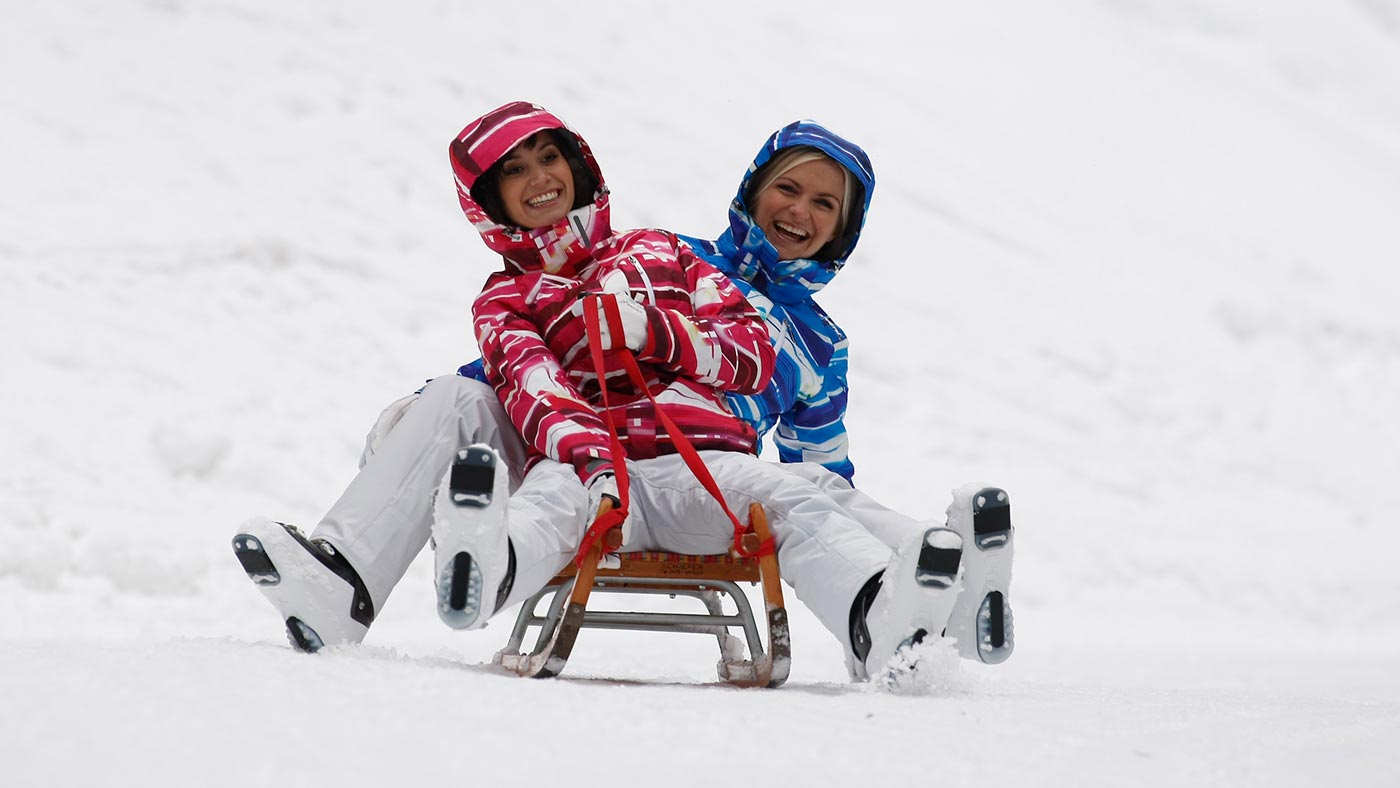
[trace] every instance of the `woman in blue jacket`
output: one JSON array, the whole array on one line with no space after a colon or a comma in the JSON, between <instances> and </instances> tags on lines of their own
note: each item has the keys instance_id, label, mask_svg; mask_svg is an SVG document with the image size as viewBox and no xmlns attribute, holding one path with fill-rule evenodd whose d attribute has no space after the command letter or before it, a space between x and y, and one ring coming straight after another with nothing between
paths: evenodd
<instances>
[{"instance_id":1,"label":"woman in blue jacket","mask_svg":"<svg viewBox=\"0 0 1400 788\"><path fill-rule=\"evenodd\" d=\"M754 425L760 437L771 433L784 466L818 486L876 537L894 547L926 525L883 506L855 488L844 419L847 403L847 336L813 298L842 269L858 243L876 183L870 160L861 148L813 121L801 120L781 128L767 140L745 172L729 211L729 227L714 241L681 236L714 266L727 274L765 318L779 354L771 384L757 395L729 395L730 408ZM965 539L963 586L946 632L956 638L961 655L986 662L1003 662L1015 647L1008 595L1013 547L1005 493L973 484L957 489L947 512L948 525ZM982 517L998 535L975 534L974 512L997 506L1005 517ZM867 589L871 597L878 591L878 583Z\"/></svg>"}]
</instances>

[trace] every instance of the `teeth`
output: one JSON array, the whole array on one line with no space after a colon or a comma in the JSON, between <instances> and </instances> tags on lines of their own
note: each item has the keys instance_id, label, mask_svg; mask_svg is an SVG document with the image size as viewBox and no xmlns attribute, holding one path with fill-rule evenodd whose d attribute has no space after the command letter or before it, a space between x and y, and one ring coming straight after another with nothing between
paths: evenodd
<instances>
[{"instance_id":1,"label":"teeth","mask_svg":"<svg viewBox=\"0 0 1400 788\"><path fill-rule=\"evenodd\" d=\"M539 206L557 199L560 195L559 191L555 190L535 197L527 200L527 204L534 208Z\"/></svg>"},{"instance_id":2,"label":"teeth","mask_svg":"<svg viewBox=\"0 0 1400 788\"><path fill-rule=\"evenodd\" d=\"M809 234L809 233L799 228L780 222L775 222L775 227L785 233L804 240Z\"/></svg>"}]
</instances>

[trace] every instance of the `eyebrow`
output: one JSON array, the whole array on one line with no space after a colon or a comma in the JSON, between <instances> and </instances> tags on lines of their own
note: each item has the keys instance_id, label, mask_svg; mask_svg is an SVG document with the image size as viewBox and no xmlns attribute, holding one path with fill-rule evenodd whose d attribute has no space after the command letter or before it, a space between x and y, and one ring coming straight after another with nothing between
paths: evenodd
<instances>
[{"instance_id":1,"label":"eyebrow","mask_svg":"<svg viewBox=\"0 0 1400 788\"><path fill-rule=\"evenodd\" d=\"M542 144L536 145L530 145L523 143L513 148L503 157L503 161L521 157L525 154L522 151L541 153L549 150L550 148L559 149L559 145L551 140L546 140Z\"/></svg>"},{"instance_id":2,"label":"eyebrow","mask_svg":"<svg viewBox=\"0 0 1400 788\"><path fill-rule=\"evenodd\" d=\"M816 193L817 196L823 196L834 200L840 203L844 199L843 195L822 191ZM774 183L782 182L784 181L790 184L800 186L800 184L788 175L781 175Z\"/></svg>"}]
</instances>

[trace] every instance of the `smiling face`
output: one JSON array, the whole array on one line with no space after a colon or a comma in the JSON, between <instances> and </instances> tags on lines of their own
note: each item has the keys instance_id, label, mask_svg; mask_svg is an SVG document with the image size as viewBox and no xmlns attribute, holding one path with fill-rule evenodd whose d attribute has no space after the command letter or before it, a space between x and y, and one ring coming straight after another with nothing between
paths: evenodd
<instances>
[{"instance_id":1,"label":"smiling face","mask_svg":"<svg viewBox=\"0 0 1400 788\"><path fill-rule=\"evenodd\" d=\"M753 218L776 249L781 260L810 258L835 237L839 225L845 191L845 173L839 165L826 157L802 163L782 174L754 197Z\"/></svg>"},{"instance_id":2,"label":"smiling face","mask_svg":"<svg viewBox=\"0 0 1400 788\"><path fill-rule=\"evenodd\" d=\"M535 229L552 225L561 220L572 209L575 198L575 185L572 171L566 158L559 146L548 135L541 133L530 138L515 147L501 160L498 190L502 208L511 223L523 229Z\"/></svg>"}]
</instances>

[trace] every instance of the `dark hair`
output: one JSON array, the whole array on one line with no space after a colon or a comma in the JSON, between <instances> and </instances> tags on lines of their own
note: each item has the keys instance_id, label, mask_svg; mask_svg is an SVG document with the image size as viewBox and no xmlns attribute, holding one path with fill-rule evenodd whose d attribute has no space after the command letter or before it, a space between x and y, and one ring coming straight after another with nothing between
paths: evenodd
<instances>
[{"instance_id":1,"label":"dark hair","mask_svg":"<svg viewBox=\"0 0 1400 788\"><path fill-rule=\"evenodd\" d=\"M575 135L561 129L546 129L520 142L519 146L531 151L546 141L552 142L558 146L570 168L574 181L575 200L571 210L585 206L594 200L599 184L598 179L586 163ZM506 156L503 157L482 173L470 190L472 198L492 220L501 225L512 225L500 197L499 184Z\"/></svg>"}]
</instances>

